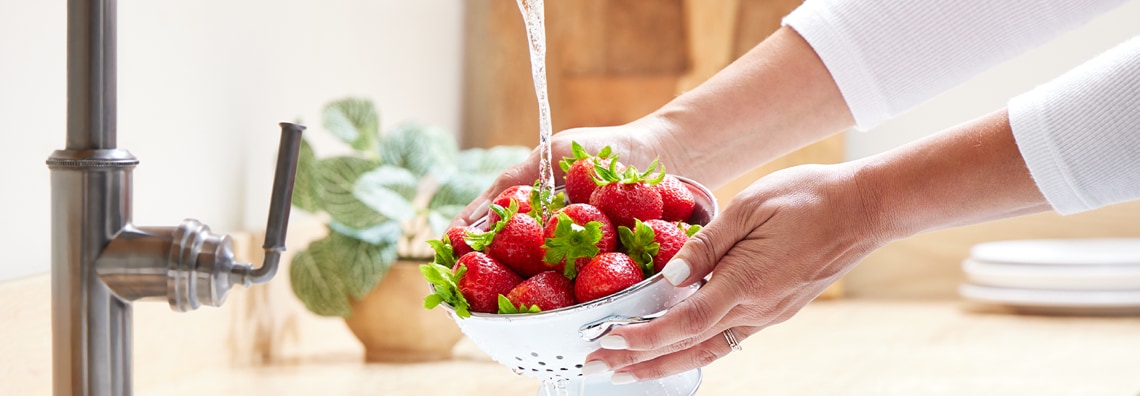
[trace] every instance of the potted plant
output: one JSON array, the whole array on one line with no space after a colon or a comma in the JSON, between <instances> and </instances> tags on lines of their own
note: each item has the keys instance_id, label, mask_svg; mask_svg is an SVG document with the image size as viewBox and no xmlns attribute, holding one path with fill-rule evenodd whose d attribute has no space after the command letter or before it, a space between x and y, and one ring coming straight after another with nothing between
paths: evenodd
<instances>
[{"instance_id":1,"label":"potted plant","mask_svg":"<svg viewBox=\"0 0 1140 396\"><path fill-rule=\"evenodd\" d=\"M307 309L319 315L344 317L349 327L365 347L367 361L412 361L445 358L461 336L453 322L440 312L423 310L422 299L427 287L417 266L433 260L433 252L426 241L440 237L453 217L490 185L494 177L513 164L522 161L531 150L517 145L459 151L455 137L442 129L410 123L382 132L378 113L370 100L347 98L328 103L322 114L324 128L349 148L346 153L317 159L307 136L301 148L293 199L296 208L320 216L328 229L327 237L314 241L292 258L290 272L291 288Z\"/></svg>"}]
</instances>

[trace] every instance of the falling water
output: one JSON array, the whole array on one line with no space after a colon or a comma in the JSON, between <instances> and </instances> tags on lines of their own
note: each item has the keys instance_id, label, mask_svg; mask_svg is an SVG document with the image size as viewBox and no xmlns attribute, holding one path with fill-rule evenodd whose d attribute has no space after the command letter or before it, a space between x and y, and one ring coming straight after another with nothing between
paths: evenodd
<instances>
[{"instance_id":1,"label":"falling water","mask_svg":"<svg viewBox=\"0 0 1140 396\"><path fill-rule=\"evenodd\" d=\"M554 181L551 154L551 139L552 133L551 114L547 91L546 68L546 46L544 16L544 0L517 0L525 22L531 58L532 74L539 107L539 150L540 154L539 175L539 182L542 211L543 218L547 218L549 214L550 201L553 197Z\"/></svg>"},{"instance_id":2,"label":"falling water","mask_svg":"<svg viewBox=\"0 0 1140 396\"><path fill-rule=\"evenodd\" d=\"M569 396L568 386L569 380L565 378L558 377L558 378L551 380L543 380L541 384L542 387L546 396ZM584 389L584 386L580 386L580 389Z\"/></svg>"}]
</instances>

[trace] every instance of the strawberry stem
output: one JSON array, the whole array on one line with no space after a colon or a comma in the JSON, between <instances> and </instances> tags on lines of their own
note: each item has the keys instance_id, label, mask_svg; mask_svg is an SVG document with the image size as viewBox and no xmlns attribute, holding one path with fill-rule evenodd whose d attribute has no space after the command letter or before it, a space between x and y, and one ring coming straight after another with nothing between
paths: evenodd
<instances>
[{"instance_id":1,"label":"strawberry stem","mask_svg":"<svg viewBox=\"0 0 1140 396\"><path fill-rule=\"evenodd\" d=\"M603 236L601 231L602 223L597 221L590 221L584 226L576 224L566 213L559 213L553 238L547 238L542 246L546 251L543 260L550 265L556 265L561 262L565 261L564 274L568 279L574 280L576 276L576 267L575 263L578 258L592 257L598 254L599 250L596 245L600 242Z\"/></svg>"},{"instance_id":2,"label":"strawberry stem","mask_svg":"<svg viewBox=\"0 0 1140 396\"><path fill-rule=\"evenodd\" d=\"M624 226L618 226L618 232L621 243L625 248L626 254L630 256L641 269L646 277L651 276L654 272L654 264L653 259L659 253L660 245L655 238L655 233L652 228L640 221L635 219L635 226L633 230Z\"/></svg>"}]
</instances>

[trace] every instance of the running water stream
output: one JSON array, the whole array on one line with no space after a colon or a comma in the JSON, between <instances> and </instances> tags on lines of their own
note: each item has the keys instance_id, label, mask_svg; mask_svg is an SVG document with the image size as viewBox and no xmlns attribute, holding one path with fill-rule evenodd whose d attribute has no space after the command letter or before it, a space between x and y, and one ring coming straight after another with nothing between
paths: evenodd
<instances>
[{"instance_id":1,"label":"running water stream","mask_svg":"<svg viewBox=\"0 0 1140 396\"><path fill-rule=\"evenodd\" d=\"M538 103L539 117L539 150L540 154L539 175L540 201L542 218L548 218L551 200L554 196L554 180L551 155L551 144L552 128L546 76L546 45L544 15L544 0L517 0L525 22L531 59L532 73Z\"/></svg>"}]
</instances>

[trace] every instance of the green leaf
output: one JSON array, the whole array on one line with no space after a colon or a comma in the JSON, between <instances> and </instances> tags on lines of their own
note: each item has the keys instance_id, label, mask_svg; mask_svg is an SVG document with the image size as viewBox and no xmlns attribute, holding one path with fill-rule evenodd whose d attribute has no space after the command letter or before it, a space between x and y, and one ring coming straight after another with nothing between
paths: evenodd
<instances>
[{"instance_id":1,"label":"green leaf","mask_svg":"<svg viewBox=\"0 0 1140 396\"><path fill-rule=\"evenodd\" d=\"M546 212L551 213L557 212L566 206L566 201L565 194L560 192L552 196L553 190L545 190L541 189L541 180L536 180L533 184L529 198L529 202L532 209L528 214L533 218L541 225L545 220L543 210L539 209L543 207L544 203L548 203Z\"/></svg>"},{"instance_id":2,"label":"green leaf","mask_svg":"<svg viewBox=\"0 0 1140 396\"><path fill-rule=\"evenodd\" d=\"M375 245L392 245L397 243L403 234L403 230L399 222L395 220L391 220L372 227L361 229L353 228L331 219L328 224L329 228L335 232Z\"/></svg>"},{"instance_id":3,"label":"green leaf","mask_svg":"<svg viewBox=\"0 0 1140 396\"><path fill-rule=\"evenodd\" d=\"M438 235L443 234L450 225L450 222L461 213L464 208L463 206L446 206L435 209L429 209L427 214L428 218L428 223L432 230L433 234Z\"/></svg>"},{"instance_id":4,"label":"green leaf","mask_svg":"<svg viewBox=\"0 0 1140 396\"><path fill-rule=\"evenodd\" d=\"M439 264L433 263L420 265L420 270L424 277L433 287L434 293L426 297L424 303L425 308L431 309L443 302L447 303L454 308L457 316L461 318L470 318L469 303L459 290L457 285L459 280L466 274L467 269L465 265L460 265L457 271L453 273L451 269Z\"/></svg>"},{"instance_id":5,"label":"green leaf","mask_svg":"<svg viewBox=\"0 0 1140 396\"><path fill-rule=\"evenodd\" d=\"M324 109L323 118L323 125L335 136L357 150L370 152L374 150L379 136L379 115L372 101L367 99L351 98L345 98L328 104Z\"/></svg>"},{"instance_id":6,"label":"green leaf","mask_svg":"<svg viewBox=\"0 0 1140 396\"><path fill-rule=\"evenodd\" d=\"M525 304L521 304L516 307L506 296L499 294L497 304L498 302L498 313L501 314L541 313L541 310L538 305L533 305L528 308Z\"/></svg>"},{"instance_id":7,"label":"green leaf","mask_svg":"<svg viewBox=\"0 0 1140 396\"><path fill-rule=\"evenodd\" d=\"M433 195L428 204L428 209L434 209L446 206L460 206L464 207L480 196L486 190L491 186L496 175L466 174L453 174L440 179L438 188Z\"/></svg>"},{"instance_id":8,"label":"green leaf","mask_svg":"<svg viewBox=\"0 0 1140 396\"><path fill-rule=\"evenodd\" d=\"M322 190L321 198L325 209L334 220L353 228L365 229L390 220L359 200L355 194L355 185L360 176L374 169L378 164L374 161L355 157L340 156L323 159L317 162L315 172L318 187Z\"/></svg>"},{"instance_id":9,"label":"green leaf","mask_svg":"<svg viewBox=\"0 0 1140 396\"><path fill-rule=\"evenodd\" d=\"M314 260L326 267L340 269L331 272L326 277L339 277L339 282L348 296L358 299L363 298L382 278L396 258L395 244L381 245L374 245L337 232L331 232L326 238L310 244L308 249Z\"/></svg>"},{"instance_id":10,"label":"green leaf","mask_svg":"<svg viewBox=\"0 0 1140 396\"><path fill-rule=\"evenodd\" d=\"M645 275L650 277L654 272L654 268L653 258L659 253L660 245L655 238L655 233L652 228L640 221L635 219L635 226L633 230L624 226L618 226L618 232L620 241L626 252L642 269Z\"/></svg>"},{"instance_id":11,"label":"green leaf","mask_svg":"<svg viewBox=\"0 0 1140 396\"><path fill-rule=\"evenodd\" d=\"M558 213L554 236L546 239L542 247L546 249L546 253L543 259L547 264L556 265L565 259L564 275L569 279L573 280L576 276L576 268L575 261L579 258L596 256L600 251L596 245L603 237L601 229L602 223L597 221L591 221L584 226L574 223L572 219L564 213Z\"/></svg>"},{"instance_id":12,"label":"green leaf","mask_svg":"<svg viewBox=\"0 0 1140 396\"><path fill-rule=\"evenodd\" d=\"M460 153L458 164L460 173L467 174L498 175L508 168L525 160L530 154L532 149L521 146L496 146L488 149L474 148L465 150Z\"/></svg>"},{"instance_id":13,"label":"green leaf","mask_svg":"<svg viewBox=\"0 0 1140 396\"><path fill-rule=\"evenodd\" d=\"M411 201L415 196L419 181L409 171L391 166L382 166L360 175L354 186L353 195L362 203L372 210L386 218L403 221L409 219L415 215L415 209Z\"/></svg>"},{"instance_id":14,"label":"green leaf","mask_svg":"<svg viewBox=\"0 0 1140 396\"><path fill-rule=\"evenodd\" d=\"M448 238L445 235L442 240L428 240L427 242L432 248L435 253L433 263L441 265L451 269L455 264L457 259L454 253L454 247L449 242Z\"/></svg>"},{"instance_id":15,"label":"green leaf","mask_svg":"<svg viewBox=\"0 0 1140 396\"><path fill-rule=\"evenodd\" d=\"M347 294L347 288L343 281L343 267L337 263L325 260L320 260L314 253L311 248L295 253L290 266L290 280L293 292L308 309L317 315L346 317L351 314L351 306Z\"/></svg>"},{"instance_id":16,"label":"green leaf","mask_svg":"<svg viewBox=\"0 0 1140 396\"><path fill-rule=\"evenodd\" d=\"M468 231L466 240L473 249L478 251L482 251L493 242L495 237L518 211L518 202L511 199L509 207L505 208L495 204L490 204L490 209L499 216L499 221L494 224L487 232L475 233Z\"/></svg>"},{"instance_id":17,"label":"green leaf","mask_svg":"<svg viewBox=\"0 0 1140 396\"><path fill-rule=\"evenodd\" d=\"M385 133L384 139L381 143L379 149L380 158L383 164L406 169L418 179L430 173L440 173L447 174L455 172L456 161L459 153L455 137L451 134L439 128L423 126L409 122Z\"/></svg>"},{"instance_id":18,"label":"green leaf","mask_svg":"<svg viewBox=\"0 0 1140 396\"><path fill-rule=\"evenodd\" d=\"M302 139L299 155L292 199L292 204L302 210L312 213L316 213L322 210L320 189L318 187L315 173L316 159L313 151L306 139Z\"/></svg>"},{"instance_id":19,"label":"green leaf","mask_svg":"<svg viewBox=\"0 0 1140 396\"><path fill-rule=\"evenodd\" d=\"M680 229L690 238L694 236L698 232L702 229L702 225L696 224L690 225L682 221L678 221L677 224Z\"/></svg>"}]
</instances>

